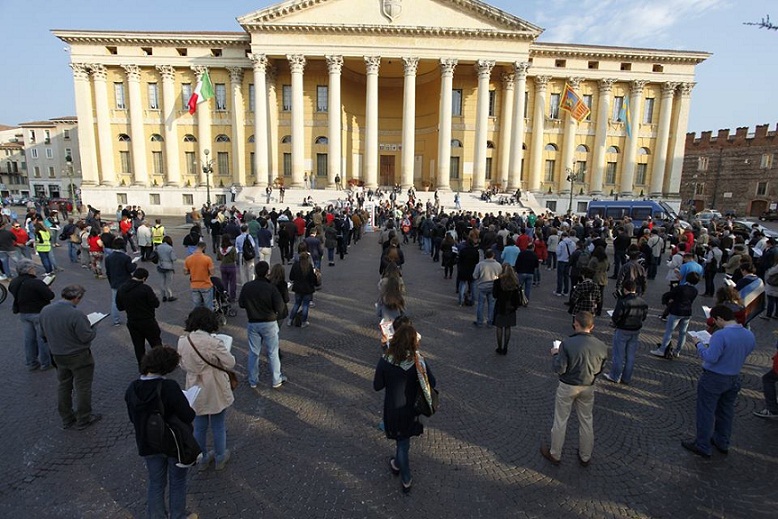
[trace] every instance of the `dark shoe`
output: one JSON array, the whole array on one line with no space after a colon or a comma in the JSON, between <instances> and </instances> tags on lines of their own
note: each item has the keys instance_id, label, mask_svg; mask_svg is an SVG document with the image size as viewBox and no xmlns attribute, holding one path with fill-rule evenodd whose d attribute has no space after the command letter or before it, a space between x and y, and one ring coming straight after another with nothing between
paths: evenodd
<instances>
[{"instance_id":1,"label":"dark shoe","mask_svg":"<svg viewBox=\"0 0 778 519\"><path fill-rule=\"evenodd\" d=\"M390 470L394 476L399 476L400 472L400 470L395 464L395 457L394 459L393 457L389 459Z\"/></svg>"},{"instance_id":2,"label":"dark shoe","mask_svg":"<svg viewBox=\"0 0 778 519\"><path fill-rule=\"evenodd\" d=\"M540 450L541 455L548 460L551 464L557 466L561 464L561 460L555 458L551 455L549 447L545 445L541 445Z\"/></svg>"},{"instance_id":3,"label":"dark shoe","mask_svg":"<svg viewBox=\"0 0 778 519\"><path fill-rule=\"evenodd\" d=\"M579 464L583 467L588 467L591 463L591 457L589 460L585 461L581 458L580 454L580 450L578 453Z\"/></svg>"},{"instance_id":4,"label":"dark shoe","mask_svg":"<svg viewBox=\"0 0 778 519\"><path fill-rule=\"evenodd\" d=\"M75 424L76 426L76 421L74 420L62 424L61 427L62 430L66 430L71 429Z\"/></svg>"},{"instance_id":5,"label":"dark shoe","mask_svg":"<svg viewBox=\"0 0 778 519\"><path fill-rule=\"evenodd\" d=\"M41 372L46 371L47 371L53 368L53 366L51 365L41 365L40 370Z\"/></svg>"},{"instance_id":6,"label":"dark shoe","mask_svg":"<svg viewBox=\"0 0 778 519\"><path fill-rule=\"evenodd\" d=\"M496 353L498 354L502 354L502 349L501 347L497 347L495 350Z\"/></svg>"},{"instance_id":7,"label":"dark shoe","mask_svg":"<svg viewBox=\"0 0 778 519\"><path fill-rule=\"evenodd\" d=\"M175 297L172 296L168 298L168 302L172 302L177 300L179 298Z\"/></svg>"},{"instance_id":8,"label":"dark shoe","mask_svg":"<svg viewBox=\"0 0 778 519\"><path fill-rule=\"evenodd\" d=\"M682 441L681 443L682 447L697 455L707 459L708 459L712 456L698 448L694 440L690 441Z\"/></svg>"},{"instance_id":9,"label":"dark shoe","mask_svg":"<svg viewBox=\"0 0 778 519\"><path fill-rule=\"evenodd\" d=\"M167 296L163 296L162 300L163 302L167 302L168 300Z\"/></svg>"},{"instance_id":10,"label":"dark shoe","mask_svg":"<svg viewBox=\"0 0 778 519\"><path fill-rule=\"evenodd\" d=\"M95 423L99 422L102 418L102 414L91 414L86 422L80 423L76 425L77 430L83 430L87 428Z\"/></svg>"},{"instance_id":11,"label":"dark shoe","mask_svg":"<svg viewBox=\"0 0 778 519\"><path fill-rule=\"evenodd\" d=\"M711 443L716 450L720 453L724 455L727 455L729 451L728 450L721 447L712 439L711 438Z\"/></svg>"},{"instance_id":12,"label":"dark shoe","mask_svg":"<svg viewBox=\"0 0 778 519\"><path fill-rule=\"evenodd\" d=\"M402 491L405 495L406 494L410 493L412 486L412 478L407 484L403 482L402 485Z\"/></svg>"}]
</instances>

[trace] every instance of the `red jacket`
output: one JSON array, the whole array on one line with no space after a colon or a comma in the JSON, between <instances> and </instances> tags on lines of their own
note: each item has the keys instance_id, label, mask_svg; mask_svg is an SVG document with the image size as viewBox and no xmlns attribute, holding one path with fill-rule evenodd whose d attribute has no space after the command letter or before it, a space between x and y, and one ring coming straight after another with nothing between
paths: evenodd
<instances>
[{"instance_id":1,"label":"red jacket","mask_svg":"<svg viewBox=\"0 0 778 519\"><path fill-rule=\"evenodd\" d=\"M28 234L26 230L22 227L14 228L12 226L11 231L16 237L16 246L26 246L26 244L29 240Z\"/></svg>"},{"instance_id":2,"label":"red jacket","mask_svg":"<svg viewBox=\"0 0 778 519\"><path fill-rule=\"evenodd\" d=\"M124 219L120 221L119 225L121 233L121 234L125 235L129 234L131 230L133 227L132 221L128 219Z\"/></svg>"},{"instance_id":3,"label":"red jacket","mask_svg":"<svg viewBox=\"0 0 778 519\"><path fill-rule=\"evenodd\" d=\"M546 243L542 239L538 238L534 242L535 249L534 249L539 261L543 262L547 260L548 256L548 251Z\"/></svg>"},{"instance_id":4,"label":"red jacket","mask_svg":"<svg viewBox=\"0 0 778 519\"><path fill-rule=\"evenodd\" d=\"M531 238L527 234L523 233L516 240L516 244L522 252L523 251L527 248L527 247L530 242Z\"/></svg>"}]
</instances>

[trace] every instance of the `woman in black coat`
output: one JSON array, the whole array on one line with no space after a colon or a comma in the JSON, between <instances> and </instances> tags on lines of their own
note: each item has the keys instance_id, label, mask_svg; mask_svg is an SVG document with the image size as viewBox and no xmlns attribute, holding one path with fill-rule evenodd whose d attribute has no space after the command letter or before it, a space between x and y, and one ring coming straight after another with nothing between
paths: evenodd
<instances>
[{"instance_id":1,"label":"woman in black coat","mask_svg":"<svg viewBox=\"0 0 778 519\"><path fill-rule=\"evenodd\" d=\"M308 317L309 307L313 297L317 283L317 277L312 262L310 254L304 251L299 254L299 258L292 266L289 276L289 280L293 282L292 290L295 294L295 302L287 322L287 326L292 326L294 317L298 311L302 311L301 320L303 328L309 326Z\"/></svg>"},{"instance_id":2,"label":"woman in black coat","mask_svg":"<svg viewBox=\"0 0 778 519\"><path fill-rule=\"evenodd\" d=\"M419 361L425 366L431 389L436 386L435 378L428 365L418 353L418 335L411 323L399 327L391 338L386 355L382 357L377 366L373 384L375 391L385 390L383 418L387 438L396 440L396 455L389 460L390 469L394 475L401 475L402 490L405 494L411 490L412 482L409 458L410 438L423 434L423 427L413 407L420 387L415 361L418 354Z\"/></svg>"},{"instance_id":3,"label":"woman in black coat","mask_svg":"<svg viewBox=\"0 0 778 519\"><path fill-rule=\"evenodd\" d=\"M502 271L499 277L493 282L493 296L495 299L495 311L493 323L496 329L496 336L498 345L495 352L502 355L507 355L507 347L511 337L511 328L516 325L516 312L520 304L518 278L513 267L507 263L502 265Z\"/></svg>"}]
</instances>

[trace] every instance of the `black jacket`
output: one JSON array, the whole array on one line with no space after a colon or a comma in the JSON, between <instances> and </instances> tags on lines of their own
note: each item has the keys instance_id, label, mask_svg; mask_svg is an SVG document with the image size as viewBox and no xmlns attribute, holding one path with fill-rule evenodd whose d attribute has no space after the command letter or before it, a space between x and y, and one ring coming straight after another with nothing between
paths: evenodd
<instances>
[{"instance_id":1,"label":"black jacket","mask_svg":"<svg viewBox=\"0 0 778 519\"><path fill-rule=\"evenodd\" d=\"M136 270L137 266L127 254L122 251L115 250L105 258L105 265L106 273L111 289L119 289L125 283L131 279L131 274Z\"/></svg>"},{"instance_id":2,"label":"black jacket","mask_svg":"<svg viewBox=\"0 0 778 519\"><path fill-rule=\"evenodd\" d=\"M644 299L634 293L631 293L619 298L616 303L612 318L613 323L617 329L632 331L640 330L648 314L648 306Z\"/></svg>"},{"instance_id":3,"label":"black jacket","mask_svg":"<svg viewBox=\"0 0 778 519\"><path fill-rule=\"evenodd\" d=\"M126 391L125 398L129 417L135 428L136 442L140 456L146 456L158 453L151 449L147 444L145 436L145 427L149 414L158 409L157 386L161 383L161 397L165 410L165 417L176 416L182 421L188 424L192 423L195 417L195 412L190 406L177 381L160 378L157 379L143 380L139 379L132 382Z\"/></svg>"},{"instance_id":4,"label":"black jacket","mask_svg":"<svg viewBox=\"0 0 778 519\"><path fill-rule=\"evenodd\" d=\"M116 304L118 310L127 312L127 318L128 322L142 321L142 320L155 319L155 309L159 307L160 303L153 289L144 282L135 279L131 279L117 289Z\"/></svg>"},{"instance_id":5,"label":"black jacket","mask_svg":"<svg viewBox=\"0 0 778 519\"><path fill-rule=\"evenodd\" d=\"M269 282L268 278L260 278L243 285L239 297L239 306L246 309L249 323L268 322L276 321L282 312L285 305L283 297L277 288Z\"/></svg>"},{"instance_id":6,"label":"black jacket","mask_svg":"<svg viewBox=\"0 0 778 519\"><path fill-rule=\"evenodd\" d=\"M532 274L539 265L539 261L537 256L534 251L526 249L526 250L520 252L516 260L514 267L518 275L519 274Z\"/></svg>"},{"instance_id":7,"label":"black jacket","mask_svg":"<svg viewBox=\"0 0 778 519\"><path fill-rule=\"evenodd\" d=\"M386 435L389 439L404 438L420 435L423 431L422 425L417 419L414 408L417 393L420 389L416 367L411 362L403 366L389 362L386 358L381 357L375 371L373 386L376 391L385 390L383 418ZM434 388L437 384L429 364L425 359L427 374L430 386Z\"/></svg>"},{"instance_id":8,"label":"black jacket","mask_svg":"<svg viewBox=\"0 0 778 519\"><path fill-rule=\"evenodd\" d=\"M20 274L10 282L8 290L14 297L13 309L14 313L33 314L37 314L54 299L55 295L47 285L41 280L30 274Z\"/></svg>"},{"instance_id":9,"label":"black jacket","mask_svg":"<svg viewBox=\"0 0 778 519\"><path fill-rule=\"evenodd\" d=\"M699 292L694 286L686 284L688 285L678 285L671 289L668 296L669 304L669 313L676 316L682 316L686 317L692 315L692 305Z\"/></svg>"},{"instance_id":10,"label":"black jacket","mask_svg":"<svg viewBox=\"0 0 778 519\"><path fill-rule=\"evenodd\" d=\"M293 282L292 291L296 294L306 295L307 294L312 294L315 292L316 278L312 265L306 276L302 271L299 262L295 262L290 271L289 280Z\"/></svg>"}]
</instances>

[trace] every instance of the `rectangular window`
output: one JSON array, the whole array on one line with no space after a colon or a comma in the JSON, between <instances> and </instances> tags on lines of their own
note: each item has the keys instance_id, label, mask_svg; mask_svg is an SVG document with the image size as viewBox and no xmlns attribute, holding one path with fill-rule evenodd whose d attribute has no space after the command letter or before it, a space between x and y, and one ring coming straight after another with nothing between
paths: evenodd
<instances>
[{"instance_id":1,"label":"rectangular window","mask_svg":"<svg viewBox=\"0 0 778 519\"><path fill-rule=\"evenodd\" d=\"M606 177L605 184L615 184L616 176L617 162L608 162L606 166Z\"/></svg>"},{"instance_id":2,"label":"rectangular window","mask_svg":"<svg viewBox=\"0 0 778 519\"><path fill-rule=\"evenodd\" d=\"M614 99L612 115L612 121L621 122L623 121L622 116L622 109L624 102L624 96L616 96Z\"/></svg>"},{"instance_id":3,"label":"rectangular window","mask_svg":"<svg viewBox=\"0 0 778 519\"><path fill-rule=\"evenodd\" d=\"M63 139L66 140L70 140L70 130L68 129L64 129L63 132Z\"/></svg>"},{"instance_id":4,"label":"rectangular window","mask_svg":"<svg viewBox=\"0 0 778 519\"><path fill-rule=\"evenodd\" d=\"M283 153L283 171L284 177L291 177L292 173L292 158L291 153Z\"/></svg>"},{"instance_id":5,"label":"rectangular window","mask_svg":"<svg viewBox=\"0 0 778 519\"><path fill-rule=\"evenodd\" d=\"M126 108L124 84L119 82L114 83L115 103L115 108L118 110L125 110Z\"/></svg>"},{"instance_id":6,"label":"rectangular window","mask_svg":"<svg viewBox=\"0 0 778 519\"><path fill-rule=\"evenodd\" d=\"M40 167L38 166L34 166L34 177L36 178L40 178L41 176Z\"/></svg>"},{"instance_id":7,"label":"rectangular window","mask_svg":"<svg viewBox=\"0 0 778 519\"><path fill-rule=\"evenodd\" d=\"M254 84L249 84L249 91L248 89L249 97L248 101L249 105L249 112L254 112L255 110L255 89Z\"/></svg>"},{"instance_id":8,"label":"rectangular window","mask_svg":"<svg viewBox=\"0 0 778 519\"><path fill-rule=\"evenodd\" d=\"M153 169L155 175L163 175L164 173L163 157L161 151L152 151L152 155Z\"/></svg>"},{"instance_id":9,"label":"rectangular window","mask_svg":"<svg viewBox=\"0 0 778 519\"><path fill-rule=\"evenodd\" d=\"M196 157L195 152L190 152L186 151L185 154L185 161L188 175L197 175L197 170Z\"/></svg>"},{"instance_id":10,"label":"rectangular window","mask_svg":"<svg viewBox=\"0 0 778 519\"><path fill-rule=\"evenodd\" d=\"M643 120L643 124L652 124L655 102L655 98L646 98L644 103Z\"/></svg>"},{"instance_id":11,"label":"rectangular window","mask_svg":"<svg viewBox=\"0 0 778 519\"><path fill-rule=\"evenodd\" d=\"M229 152L217 152L217 171L219 175L224 176L230 176L230 169Z\"/></svg>"},{"instance_id":12,"label":"rectangular window","mask_svg":"<svg viewBox=\"0 0 778 519\"><path fill-rule=\"evenodd\" d=\"M36 141L36 137L35 130L30 130L29 133L29 139L30 143L35 143Z\"/></svg>"},{"instance_id":13,"label":"rectangular window","mask_svg":"<svg viewBox=\"0 0 778 519\"><path fill-rule=\"evenodd\" d=\"M45 130L44 133L44 144L50 144L51 142L51 135L49 130Z\"/></svg>"},{"instance_id":14,"label":"rectangular window","mask_svg":"<svg viewBox=\"0 0 778 519\"><path fill-rule=\"evenodd\" d=\"M149 201L150 205L161 205L160 198L160 194L150 194L149 197Z\"/></svg>"},{"instance_id":15,"label":"rectangular window","mask_svg":"<svg viewBox=\"0 0 778 519\"><path fill-rule=\"evenodd\" d=\"M765 196L767 192L767 190L768 182L764 181L760 182L758 182L756 191L756 195L759 196Z\"/></svg>"},{"instance_id":16,"label":"rectangular window","mask_svg":"<svg viewBox=\"0 0 778 519\"><path fill-rule=\"evenodd\" d=\"M159 110L159 106L158 85L157 83L148 83L148 92L149 110Z\"/></svg>"},{"instance_id":17,"label":"rectangular window","mask_svg":"<svg viewBox=\"0 0 778 519\"><path fill-rule=\"evenodd\" d=\"M549 182L553 182L554 180L555 160L551 159L547 159L545 162L545 170L544 181Z\"/></svg>"},{"instance_id":18,"label":"rectangular window","mask_svg":"<svg viewBox=\"0 0 778 519\"><path fill-rule=\"evenodd\" d=\"M590 121L591 121L592 111L592 104L593 96L590 94L587 94L583 95L583 101L585 105L589 108L589 113L586 118L585 120Z\"/></svg>"},{"instance_id":19,"label":"rectangular window","mask_svg":"<svg viewBox=\"0 0 778 519\"><path fill-rule=\"evenodd\" d=\"M292 111L292 90L291 85L282 85L282 111L287 112Z\"/></svg>"},{"instance_id":20,"label":"rectangular window","mask_svg":"<svg viewBox=\"0 0 778 519\"><path fill-rule=\"evenodd\" d=\"M46 158L51 159L53 158L53 150L50 148L45 148Z\"/></svg>"},{"instance_id":21,"label":"rectangular window","mask_svg":"<svg viewBox=\"0 0 778 519\"><path fill-rule=\"evenodd\" d=\"M559 119L560 94L556 93L552 93L550 96L550 106L549 119Z\"/></svg>"},{"instance_id":22,"label":"rectangular window","mask_svg":"<svg viewBox=\"0 0 778 519\"><path fill-rule=\"evenodd\" d=\"M53 166L49 166L48 169L48 174L49 178L55 178L55 169Z\"/></svg>"},{"instance_id":23,"label":"rectangular window","mask_svg":"<svg viewBox=\"0 0 778 519\"><path fill-rule=\"evenodd\" d=\"M255 154L254 152L250 152L250 174L251 178L256 178L256 169L255 158Z\"/></svg>"},{"instance_id":24,"label":"rectangular window","mask_svg":"<svg viewBox=\"0 0 778 519\"><path fill-rule=\"evenodd\" d=\"M192 206L194 202L193 199L193 195L191 194L183 194L182 197L183 205L188 206Z\"/></svg>"},{"instance_id":25,"label":"rectangular window","mask_svg":"<svg viewBox=\"0 0 778 519\"><path fill-rule=\"evenodd\" d=\"M217 111L227 111L227 98L226 85L218 83L215 86L215 99L216 103L215 105Z\"/></svg>"},{"instance_id":26,"label":"rectangular window","mask_svg":"<svg viewBox=\"0 0 778 519\"><path fill-rule=\"evenodd\" d=\"M65 151L65 160L71 162L72 162L72 149L70 148L66 148Z\"/></svg>"},{"instance_id":27,"label":"rectangular window","mask_svg":"<svg viewBox=\"0 0 778 519\"><path fill-rule=\"evenodd\" d=\"M192 93L192 87L191 83L182 83L182 110L188 110L188 102L191 97Z\"/></svg>"},{"instance_id":28,"label":"rectangular window","mask_svg":"<svg viewBox=\"0 0 778 519\"><path fill-rule=\"evenodd\" d=\"M577 182L583 182L586 171L586 161L576 161L575 171L577 176Z\"/></svg>"},{"instance_id":29,"label":"rectangular window","mask_svg":"<svg viewBox=\"0 0 778 519\"><path fill-rule=\"evenodd\" d=\"M226 195L224 194L216 194L215 197L215 201L216 205L225 205L226 203Z\"/></svg>"},{"instance_id":30,"label":"rectangular window","mask_svg":"<svg viewBox=\"0 0 778 519\"><path fill-rule=\"evenodd\" d=\"M496 111L496 91L494 90L490 90L489 93L489 101L488 116L491 117L495 117Z\"/></svg>"},{"instance_id":31,"label":"rectangular window","mask_svg":"<svg viewBox=\"0 0 778 519\"><path fill-rule=\"evenodd\" d=\"M451 167L450 176L451 179L460 179L460 170L459 172L460 164L460 157L451 156L450 159L450 169Z\"/></svg>"},{"instance_id":32,"label":"rectangular window","mask_svg":"<svg viewBox=\"0 0 778 519\"><path fill-rule=\"evenodd\" d=\"M525 119L528 118L529 95L529 91L525 91L524 96L524 112L523 116Z\"/></svg>"},{"instance_id":33,"label":"rectangular window","mask_svg":"<svg viewBox=\"0 0 778 519\"><path fill-rule=\"evenodd\" d=\"M695 195L704 195L704 188L705 184L706 183L703 182L695 184Z\"/></svg>"},{"instance_id":34,"label":"rectangular window","mask_svg":"<svg viewBox=\"0 0 778 519\"><path fill-rule=\"evenodd\" d=\"M762 155L761 160L761 168L765 169L769 169L772 168L773 160L773 154L771 153L767 153Z\"/></svg>"},{"instance_id":35,"label":"rectangular window","mask_svg":"<svg viewBox=\"0 0 778 519\"><path fill-rule=\"evenodd\" d=\"M131 163L130 158L129 151L119 151L121 171L123 173L131 173Z\"/></svg>"},{"instance_id":36,"label":"rectangular window","mask_svg":"<svg viewBox=\"0 0 778 519\"><path fill-rule=\"evenodd\" d=\"M709 166L709 158L704 156L700 156L702 157L698 157L698 171L707 171Z\"/></svg>"},{"instance_id":37,"label":"rectangular window","mask_svg":"<svg viewBox=\"0 0 778 519\"><path fill-rule=\"evenodd\" d=\"M588 202L577 202L577 212L580 213L586 213L588 208Z\"/></svg>"},{"instance_id":38,"label":"rectangular window","mask_svg":"<svg viewBox=\"0 0 778 519\"><path fill-rule=\"evenodd\" d=\"M488 157L486 158L485 171L485 179L487 180L491 180L492 178L492 157Z\"/></svg>"},{"instance_id":39,"label":"rectangular window","mask_svg":"<svg viewBox=\"0 0 778 519\"><path fill-rule=\"evenodd\" d=\"M31 158L36 159L38 158L38 151L36 148L32 148L31 151Z\"/></svg>"},{"instance_id":40,"label":"rectangular window","mask_svg":"<svg viewBox=\"0 0 778 519\"><path fill-rule=\"evenodd\" d=\"M317 112L328 112L328 86L317 85Z\"/></svg>"},{"instance_id":41,"label":"rectangular window","mask_svg":"<svg viewBox=\"0 0 778 519\"><path fill-rule=\"evenodd\" d=\"M452 116L462 116L462 99L463 91L460 89L453 89L452 92Z\"/></svg>"},{"instance_id":42,"label":"rectangular window","mask_svg":"<svg viewBox=\"0 0 778 519\"><path fill-rule=\"evenodd\" d=\"M316 158L316 177L326 177L328 173L328 154L324 153L317 153Z\"/></svg>"},{"instance_id":43,"label":"rectangular window","mask_svg":"<svg viewBox=\"0 0 778 519\"><path fill-rule=\"evenodd\" d=\"M635 183L638 185L645 185L646 182L647 164L640 163L636 165L636 170Z\"/></svg>"},{"instance_id":44,"label":"rectangular window","mask_svg":"<svg viewBox=\"0 0 778 519\"><path fill-rule=\"evenodd\" d=\"M128 200L127 195L126 193L117 193L117 203L122 205L126 205Z\"/></svg>"},{"instance_id":45,"label":"rectangular window","mask_svg":"<svg viewBox=\"0 0 778 519\"><path fill-rule=\"evenodd\" d=\"M554 212L556 212L557 208L557 201L553 200L547 200L546 203L546 207L549 211Z\"/></svg>"}]
</instances>

